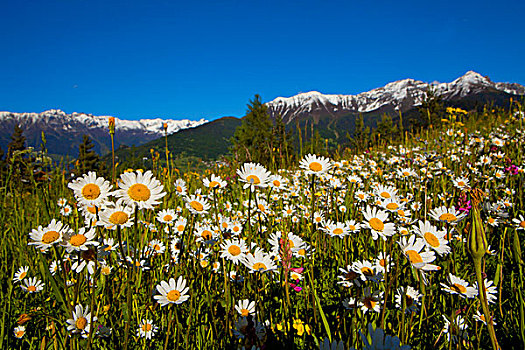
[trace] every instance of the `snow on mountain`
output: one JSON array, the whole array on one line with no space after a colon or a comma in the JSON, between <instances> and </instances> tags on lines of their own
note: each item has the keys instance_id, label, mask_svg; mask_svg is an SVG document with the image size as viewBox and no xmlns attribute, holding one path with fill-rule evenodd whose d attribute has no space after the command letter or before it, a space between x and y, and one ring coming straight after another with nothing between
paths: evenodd
<instances>
[{"instance_id":1,"label":"snow on mountain","mask_svg":"<svg viewBox=\"0 0 525 350\"><path fill-rule=\"evenodd\" d=\"M99 116L83 113L74 113L68 114L61 110L53 109L38 113L22 113L0 112L0 147L6 149L15 125L19 125L24 131L27 146L40 147L42 134L44 132L49 153L61 155L67 155L75 157L78 153L78 146L82 141L83 135L87 135L93 141L96 153L105 154L111 150L111 141L109 133L109 116ZM189 120L155 119L127 120L115 118L115 147L118 148L122 145L137 146L165 135L163 126L166 122L168 134L173 134L180 130L195 127L208 122L204 119L193 121Z\"/></svg>"},{"instance_id":2,"label":"snow on mountain","mask_svg":"<svg viewBox=\"0 0 525 350\"><path fill-rule=\"evenodd\" d=\"M515 83L494 83L489 78L469 70L466 74L449 83L430 84L412 79L405 79L386 84L385 86L355 95L341 95L325 94L315 91L306 92L290 97L279 97L267 103L271 116L281 115L284 121L288 123L298 116L306 114L313 115L319 114L364 113L385 110L399 111L403 112L420 104L428 87L432 85L437 94L445 100L463 97L490 89L516 95L525 95L525 87Z\"/></svg>"},{"instance_id":3,"label":"snow on mountain","mask_svg":"<svg viewBox=\"0 0 525 350\"><path fill-rule=\"evenodd\" d=\"M57 109L52 109L39 113L22 113L0 112L0 123L8 121L17 121L23 128L35 124L47 124L56 126L62 124L62 129L66 130L71 128L73 124L79 123L89 128L97 128L109 130L108 124L109 116L97 116L89 114L75 112L70 115L61 110ZM128 120L115 118L116 129L122 131L142 132L146 134L153 134L159 136L164 135L163 123L167 123L167 130L168 134L172 134L180 130L197 126L206 123L208 120L202 119L195 121L185 119L181 120L165 119L157 118L153 119Z\"/></svg>"}]
</instances>

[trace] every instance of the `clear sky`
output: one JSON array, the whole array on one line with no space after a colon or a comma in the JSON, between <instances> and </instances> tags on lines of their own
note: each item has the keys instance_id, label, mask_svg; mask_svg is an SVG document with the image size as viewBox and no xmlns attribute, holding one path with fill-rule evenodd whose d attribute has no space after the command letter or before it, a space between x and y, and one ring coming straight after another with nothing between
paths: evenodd
<instances>
[{"instance_id":1,"label":"clear sky","mask_svg":"<svg viewBox=\"0 0 525 350\"><path fill-rule=\"evenodd\" d=\"M133 0L122 1L102 0L1 0L0 8L0 110L19 112L38 112L52 108L132 119L157 117L179 119L214 119L224 116L243 116L249 99L260 93L264 102L314 89L323 93L354 94L369 90L399 79L410 78L426 81L449 82L472 69L497 81L525 83L525 1L361 1L317 1L229 0L219 1Z\"/></svg>"}]
</instances>

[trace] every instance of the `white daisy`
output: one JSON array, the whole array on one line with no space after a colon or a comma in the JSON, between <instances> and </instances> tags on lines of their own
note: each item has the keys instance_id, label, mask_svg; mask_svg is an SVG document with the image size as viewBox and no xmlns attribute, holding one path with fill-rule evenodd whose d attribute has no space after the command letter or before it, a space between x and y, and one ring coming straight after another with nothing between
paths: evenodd
<instances>
[{"instance_id":1,"label":"white daisy","mask_svg":"<svg viewBox=\"0 0 525 350\"><path fill-rule=\"evenodd\" d=\"M54 244L61 242L64 234L67 233L72 232L70 228L66 225L59 221L53 219L49 225L44 228L40 225L37 229L33 229L29 234L29 238L33 241L28 243L28 245L35 245L37 249L46 250Z\"/></svg>"},{"instance_id":2,"label":"white daisy","mask_svg":"<svg viewBox=\"0 0 525 350\"><path fill-rule=\"evenodd\" d=\"M449 281L450 285L444 284L445 283L440 283L443 288L441 289L452 294L458 294L465 298L475 298L478 294L478 290L468 284L465 280L459 278L451 273L449 273Z\"/></svg>"},{"instance_id":3,"label":"white daisy","mask_svg":"<svg viewBox=\"0 0 525 350\"><path fill-rule=\"evenodd\" d=\"M220 246L222 250L220 251L221 255L221 258L225 258L231 261L236 265L241 262L244 256L248 251L245 241L242 239L237 239L228 239L223 242Z\"/></svg>"},{"instance_id":4,"label":"white daisy","mask_svg":"<svg viewBox=\"0 0 525 350\"><path fill-rule=\"evenodd\" d=\"M15 327L13 332L15 337L19 339L20 339L25 335L26 331L26 327L24 326L19 326Z\"/></svg>"},{"instance_id":5,"label":"white daisy","mask_svg":"<svg viewBox=\"0 0 525 350\"><path fill-rule=\"evenodd\" d=\"M269 180L269 184L271 188L278 191L286 189L286 187L288 180L279 175L272 175Z\"/></svg>"},{"instance_id":6,"label":"white daisy","mask_svg":"<svg viewBox=\"0 0 525 350\"><path fill-rule=\"evenodd\" d=\"M123 201L119 200L114 206L108 206L99 214L100 220L97 224L111 230L116 230L117 226L124 227L131 227L133 224L133 207L125 205Z\"/></svg>"},{"instance_id":7,"label":"white daisy","mask_svg":"<svg viewBox=\"0 0 525 350\"><path fill-rule=\"evenodd\" d=\"M221 189L227 186L227 183L218 176L217 176L213 174L210 177L210 179L206 178L203 179L203 185L211 189Z\"/></svg>"},{"instance_id":8,"label":"white daisy","mask_svg":"<svg viewBox=\"0 0 525 350\"><path fill-rule=\"evenodd\" d=\"M427 221L424 222L419 219L418 226L412 226L413 231L424 239L424 241L427 247L436 251L440 255L444 255L449 254L451 250L448 245L448 241L444 238L445 232L443 231L438 231L436 227L432 225Z\"/></svg>"},{"instance_id":9,"label":"white daisy","mask_svg":"<svg viewBox=\"0 0 525 350\"><path fill-rule=\"evenodd\" d=\"M18 271L14 274L13 281L14 282L20 282L26 278L28 273L29 267L30 266L23 266L18 269Z\"/></svg>"},{"instance_id":10,"label":"white daisy","mask_svg":"<svg viewBox=\"0 0 525 350\"><path fill-rule=\"evenodd\" d=\"M250 315L254 316L256 312L255 307L255 301L250 301L249 299L245 299L243 300L239 300L235 306L236 311L241 315L241 316L246 317Z\"/></svg>"},{"instance_id":11,"label":"white daisy","mask_svg":"<svg viewBox=\"0 0 525 350\"><path fill-rule=\"evenodd\" d=\"M23 282L20 287L25 291L31 294L32 293L36 293L42 291L45 284L37 278L35 277L31 277L24 279Z\"/></svg>"},{"instance_id":12,"label":"white daisy","mask_svg":"<svg viewBox=\"0 0 525 350\"><path fill-rule=\"evenodd\" d=\"M429 214L433 218L437 221L444 222L449 224L454 225L466 217L467 213L461 213L452 207L450 209L445 206L441 206L441 207L431 210Z\"/></svg>"},{"instance_id":13,"label":"white daisy","mask_svg":"<svg viewBox=\"0 0 525 350\"><path fill-rule=\"evenodd\" d=\"M187 193L187 189L186 182L182 179L177 179L174 184L176 193L180 196L185 196Z\"/></svg>"},{"instance_id":14,"label":"white daisy","mask_svg":"<svg viewBox=\"0 0 525 350\"><path fill-rule=\"evenodd\" d=\"M190 196L185 198L186 204L186 206L191 213L194 214L207 214L209 209L211 208L211 206L207 201L207 200L203 198L196 195L195 195Z\"/></svg>"},{"instance_id":15,"label":"white daisy","mask_svg":"<svg viewBox=\"0 0 525 350\"><path fill-rule=\"evenodd\" d=\"M363 223L364 226L370 229L372 234L372 238L376 241L380 235L385 241L389 237L395 235L395 225L392 223L388 223L384 222L388 219L388 213L380 210L374 207L367 206L366 210L363 214L365 220Z\"/></svg>"},{"instance_id":16,"label":"white daisy","mask_svg":"<svg viewBox=\"0 0 525 350\"><path fill-rule=\"evenodd\" d=\"M176 218L178 216L177 215L173 209L164 209L159 212L156 217L159 222L166 224L172 224Z\"/></svg>"},{"instance_id":17,"label":"white daisy","mask_svg":"<svg viewBox=\"0 0 525 350\"><path fill-rule=\"evenodd\" d=\"M327 173L333 166L331 161L327 158L319 156L312 154L308 154L299 162L299 167L304 170L306 175L321 175Z\"/></svg>"},{"instance_id":18,"label":"white daisy","mask_svg":"<svg viewBox=\"0 0 525 350\"><path fill-rule=\"evenodd\" d=\"M176 282L174 278L170 278L169 282L161 281L159 285L156 286L157 291L161 294L153 296L162 307L172 303L179 304L183 303L189 299L189 295L185 294L189 291L189 287L186 287L187 282L181 275Z\"/></svg>"},{"instance_id":19,"label":"white daisy","mask_svg":"<svg viewBox=\"0 0 525 350\"><path fill-rule=\"evenodd\" d=\"M153 320L145 319L147 320L141 320L141 324L140 322L139 327L137 330L137 335L138 337L142 337L147 339L151 339L156 333L158 330L158 326L156 326L153 322Z\"/></svg>"},{"instance_id":20,"label":"white daisy","mask_svg":"<svg viewBox=\"0 0 525 350\"><path fill-rule=\"evenodd\" d=\"M410 286L405 287L407 288L402 287L398 288L396 292L395 299L396 307L400 310L403 306L403 297L405 300L405 308L406 306L405 312L417 312L421 301L422 295L416 290Z\"/></svg>"},{"instance_id":21,"label":"white daisy","mask_svg":"<svg viewBox=\"0 0 525 350\"><path fill-rule=\"evenodd\" d=\"M240 169L237 169L237 173L239 176L239 180L246 183L243 187L245 189L250 187L253 191L254 187L266 187L271 175L269 171L261 165L257 163L244 163Z\"/></svg>"},{"instance_id":22,"label":"white daisy","mask_svg":"<svg viewBox=\"0 0 525 350\"><path fill-rule=\"evenodd\" d=\"M90 172L74 180L68 184L68 187L74 191L74 194L80 204L88 206L95 206L99 207L104 204L111 192L112 187L109 181L106 180L102 177L97 177L96 172Z\"/></svg>"},{"instance_id":23,"label":"white daisy","mask_svg":"<svg viewBox=\"0 0 525 350\"><path fill-rule=\"evenodd\" d=\"M62 245L65 247L68 253L75 251L87 250L89 245L96 246L100 245L95 239L96 233L95 228L91 228L86 233L86 228L82 227L78 233L70 232L66 233L63 237L64 237Z\"/></svg>"},{"instance_id":24,"label":"white daisy","mask_svg":"<svg viewBox=\"0 0 525 350\"><path fill-rule=\"evenodd\" d=\"M120 189L115 191L115 196L123 199L124 203L130 206L138 206L139 209L153 209L154 205L160 204L160 199L166 195L166 192L163 192L163 186L158 180L153 177L153 173L149 170L144 173L138 172L129 172L121 174L119 184Z\"/></svg>"},{"instance_id":25,"label":"white daisy","mask_svg":"<svg viewBox=\"0 0 525 350\"><path fill-rule=\"evenodd\" d=\"M89 323L97 321L97 317L95 316L92 317L89 311L89 305L84 309L82 305L76 305L72 315L73 315L73 318L66 321L68 324L67 328L69 332L76 333L80 333L86 339L89 335L91 324Z\"/></svg>"},{"instance_id":26,"label":"white daisy","mask_svg":"<svg viewBox=\"0 0 525 350\"><path fill-rule=\"evenodd\" d=\"M270 255L266 253L261 249L257 249L253 254L249 253L244 255L241 261L244 265L250 269L250 273L259 272L261 273L274 270L277 268L274 261Z\"/></svg>"},{"instance_id":27,"label":"white daisy","mask_svg":"<svg viewBox=\"0 0 525 350\"><path fill-rule=\"evenodd\" d=\"M401 237L400 241L398 242L401 247L403 252L413 267L420 270L426 271L439 270L440 267L429 263L433 262L436 258L433 251L424 251L425 244L423 239L417 238L413 235L407 239L406 237Z\"/></svg>"}]
</instances>

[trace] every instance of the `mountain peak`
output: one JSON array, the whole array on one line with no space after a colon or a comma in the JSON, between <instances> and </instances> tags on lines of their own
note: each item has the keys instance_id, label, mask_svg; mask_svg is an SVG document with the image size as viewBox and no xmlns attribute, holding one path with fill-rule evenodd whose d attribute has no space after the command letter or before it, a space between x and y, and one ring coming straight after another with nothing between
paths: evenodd
<instances>
[{"instance_id":1,"label":"mountain peak","mask_svg":"<svg viewBox=\"0 0 525 350\"><path fill-rule=\"evenodd\" d=\"M467 72L462 76L453 81L452 83L457 83L476 84L482 84L486 85L491 83L490 79L474 71L471 70Z\"/></svg>"},{"instance_id":2,"label":"mountain peak","mask_svg":"<svg viewBox=\"0 0 525 350\"><path fill-rule=\"evenodd\" d=\"M284 121L288 123L299 116L319 116L327 113L333 116L344 116L350 113L361 113L378 112L383 113L396 112L404 112L421 104L426 92L431 84L438 95L445 100L451 100L489 91L496 93L506 93L512 95L525 95L525 87L519 84L494 83L489 78L471 70L450 83L435 83L430 84L422 81L411 79L405 79L391 82L382 87L355 95L322 94L316 90L289 97L279 97L267 103L271 116L281 115Z\"/></svg>"}]
</instances>

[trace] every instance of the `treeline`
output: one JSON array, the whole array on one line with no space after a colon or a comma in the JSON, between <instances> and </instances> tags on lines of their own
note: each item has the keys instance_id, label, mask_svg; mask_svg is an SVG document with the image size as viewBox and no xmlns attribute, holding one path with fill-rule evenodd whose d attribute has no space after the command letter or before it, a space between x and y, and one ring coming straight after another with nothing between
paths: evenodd
<instances>
[{"instance_id":1,"label":"treeline","mask_svg":"<svg viewBox=\"0 0 525 350\"><path fill-rule=\"evenodd\" d=\"M91 171L96 171L100 174L108 174L109 170L105 163L100 161L99 155L93 150L94 146L91 139L87 135L83 135L83 140L79 147L78 157L71 162L64 161L64 159L58 162L53 160L48 154L46 144L46 139L43 131L41 135L41 142L38 148L26 146L26 137L23 135L24 131L19 125L15 125L11 136L11 140L7 146L7 154L0 146L0 172L3 188L12 189L16 188L21 191L32 188L48 181L51 174L59 169L68 177L81 175Z\"/></svg>"},{"instance_id":2,"label":"treeline","mask_svg":"<svg viewBox=\"0 0 525 350\"><path fill-rule=\"evenodd\" d=\"M381 144L390 144L400 141L409 135L413 137L422 134L425 130L442 128L442 120L446 115L446 106L437 94L429 88L426 93L420 106L414 111L405 116L401 113L393 117L384 113L374 126L366 123L362 114L356 115L353 135L347 130L344 139L322 138L312 120L310 124L301 125L296 121L295 128L285 127L282 118L278 116L272 121L269 115L267 107L262 103L259 94L248 104L247 113L231 141L232 145L230 149L233 161L239 163L250 161L260 163L271 169L285 167L294 163L308 153L315 153L321 155L345 156L349 154L358 154L371 147Z\"/></svg>"}]
</instances>

